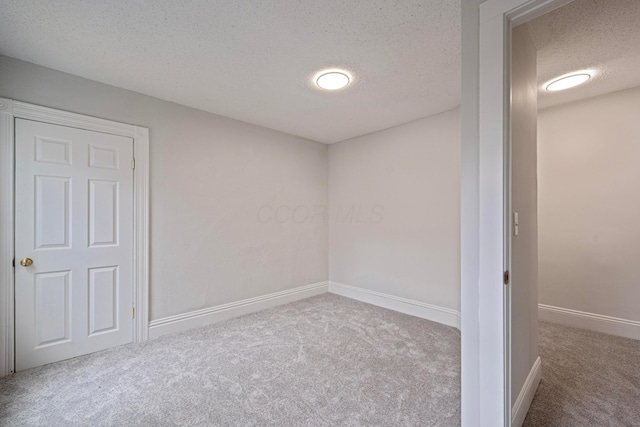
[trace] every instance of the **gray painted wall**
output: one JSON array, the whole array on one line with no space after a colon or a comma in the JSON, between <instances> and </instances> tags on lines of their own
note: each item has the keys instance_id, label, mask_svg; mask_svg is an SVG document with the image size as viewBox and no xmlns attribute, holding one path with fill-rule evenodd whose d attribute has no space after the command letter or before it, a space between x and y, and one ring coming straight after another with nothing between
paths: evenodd
<instances>
[{"instance_id":1,"label":"gray painted wall","mask_svg":"<svg viewBox=\"0 0 640 427\"><path fill-rule=\"evenodd\" d=\"M537 306L538 284L537 177L537 98L536 51L526 25L522 25L513 29L512 46L512 105L511 114L512 150L511 154L512 180L511 202L513 211L519 214L519 232L517 236L512 235L511 284L511 363L512 405L514 404L538 356L538 313Z\"/></svg>"},{"instance_id":2,"label":"gray painted wall","mask_svg":"<svg viewBox=\"0 0 640 427\"><path fill-rule=\"evenodd\" d=\"M328 147L322 144L182 106L6 57L0 57L0 96L60 109L142 126L150 127L151 244L150 277L151 318L156 319L193 310L266 294L326 280L328 276L327 245L327 224L319 216L305 215L306 209L322 209L327 203L327 177ZM296 218L286 214L300 205ZM273 215L279 207L280 217Z\"/></svg>"},{"instance_id":3,"label":"gray painted wall","mask_svg":"<svg viewBox=\"0 0 640 427\"><path fill-rule=\"evenodd\" d=\"M330 280L345 284L458 310L460 306L460 137L459 109L332 145L329 149L329 260Z\"/></svg>"},{"instance_id":4,"label":"gray painted wall","mask_svg":"<svg viewBox=\"0 0 640 427\"><path fill-rule=\"evenodd\" d=\"M640 321L640 224L638 220L640 216L640 87L541 110L538 117L539 233L539 273L540 279L539 302L548 305L631 320Z\"/></svg>"}]
</instances>

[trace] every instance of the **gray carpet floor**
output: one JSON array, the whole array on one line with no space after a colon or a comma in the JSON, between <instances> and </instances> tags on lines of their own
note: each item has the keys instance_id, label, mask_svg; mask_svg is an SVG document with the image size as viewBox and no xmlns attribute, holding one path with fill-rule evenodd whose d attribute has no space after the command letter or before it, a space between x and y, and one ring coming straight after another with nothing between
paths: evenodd
<instances>
[{"instance_id":1,"label":"gray carpet floor","mask_svg":"<svg viewBox=\"0 0 640 427\"><path fill-rule=\"evenodd\" d=\"M329 294L319 296L213 325L163 337L146 343L129 345L25 371L0 379L0 425L28 425L67 426L84 425L205 426L333 426L337 425L354 426L458 426L460 422L460 333L454 328Z\"/></svg>"},{"instance_id":2,"label":"gray carpet floor","mask_svg":"<svg viewBox=\"0 0 640 427\"><path fill-rule=\"evenodd\" d=\"M525 427L550 426L582 427L587 426L640 426L640 341L574 328L547 322L540 322L539 334L540 340L540 355L542 362L542 379L524 423Z\"/></svg>"}]
</instances>

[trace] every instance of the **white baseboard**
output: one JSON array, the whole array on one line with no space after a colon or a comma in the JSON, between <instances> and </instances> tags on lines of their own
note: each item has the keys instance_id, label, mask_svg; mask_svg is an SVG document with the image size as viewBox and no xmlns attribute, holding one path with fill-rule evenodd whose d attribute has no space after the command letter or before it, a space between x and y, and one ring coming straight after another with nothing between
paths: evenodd
<instances>
[{"instance_id":1,"label":"white baseboard","mask_svg":"<svg viewBox=\"0 0 640 427\"><path fill-rule=\"evenodd\" d=\"M256 297L176 315L150 321L148 338L153 339L166 334L182 331L214 323L292 302L328 292L328 282L317 283Z\"/></svg>"},{"instance_id":2,"label":"white baseboard","mask_svg":"<svg viewBox=\"0 0 640 427\"><path fill-rule=\"evenodd\" d=\"M328 292L365 302L378 306L451 326L460 329L460 313L455 310L404 298L333 282L320 282L314 284L221 305L154 320L149 323L149 338L153 339L168 334L182 331L206 325L303 299Z\"/></svg>"},{"instance_id":3,"label":"white baseboard","mask_svg":"<svg viewBox=\"0 0 640 427\"><path fill-rule=\"evenodd\" d=\"M524 421L540 382L541 378L541 360L539 356L534 363L514 404L512 410L512 427L521 427Z\"/></svg>"},{"instance_id":4,"label":"white baseboard","mask_svg":"<svg viewBox=\"0 0 640 427\"><path fill-rule=\"evenodd\" d=\"M400 297L374 291L330 281L328 282L329 292L346 297L371 304L440 323L460 329L461 318L459 312L455 310Z\"/></svg>"},{"instance_id":5,"label":"white baseboard","mask_svg":"<svg viewBox=\"0 0 640 427\"><path fill-rule=\"evenodd\" d=\"M629 338L640 340L640 322L619 318L574 310L547 305L539 304L539 319L561 324Z\"/></svg>"}]
</instances>

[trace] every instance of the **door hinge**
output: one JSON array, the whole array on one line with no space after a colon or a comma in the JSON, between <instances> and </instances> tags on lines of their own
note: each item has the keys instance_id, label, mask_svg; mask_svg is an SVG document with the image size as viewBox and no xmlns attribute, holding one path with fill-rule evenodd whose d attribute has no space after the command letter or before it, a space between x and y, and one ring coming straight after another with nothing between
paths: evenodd
<instances>
[{"instance_id":1,"label":"door hinge","mask_svg":"<svg viewBox=\"0 0 640 427\"><path fill-rule=\"evenodd\" d=\"M132 318L135 318L135 308L132 308Z\"/></svg>"},{"instance_id":2,"label":"door hinge","mask_svg":"<svg viewBox=\"0 0 640 427\"><path fill-rule=\"evenodd\" d=\"M15 269L15 257L12 261L12 265Z\"/></svg>"},{"instance_id":3,"label":"door hinge","mask_svg":"<svg viewBox=\"0 0 640 427\"><path fill-rule=\"evenodd\" d=\"M135 158L132 158L131 163L131 168L134 169L135 169Z\"/></svg>"},{"instance_id":4,"label":"door hinge","mask_svg":"<svg viewBox=\"0 0 640 427\"><path fill-rule=\"evenodd\" d=\"M509 271L505 271L503 277L503 281L504 285L508 285L509 283Z\"/></svg>"}]
</instances>

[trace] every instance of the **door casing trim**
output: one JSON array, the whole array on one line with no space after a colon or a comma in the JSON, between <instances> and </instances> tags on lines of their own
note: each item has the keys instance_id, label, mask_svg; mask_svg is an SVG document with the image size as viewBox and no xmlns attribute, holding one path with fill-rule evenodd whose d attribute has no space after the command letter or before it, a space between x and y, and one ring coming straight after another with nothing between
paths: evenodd
<instances>
[{"instance_id":1,"label":"door casing trim","mask_svg":"<svg viewBox=\"0 0 640 427\"><path fill-rule=\"evenodd\" d=\"M16 118L25 119L133 138L135 163L134 174L134 201L133 224L134 241L133 252L133 306L135 313L133 332L133 342L140 342L148 340L149 334L149 128L121 123L3 98L0 98L0 377L13 373L15 369L15 309L14 288L15 284L14 271L14 201L15 189L14 185L15 167L14 127Z\"/></svg>"}]
</instances>

